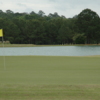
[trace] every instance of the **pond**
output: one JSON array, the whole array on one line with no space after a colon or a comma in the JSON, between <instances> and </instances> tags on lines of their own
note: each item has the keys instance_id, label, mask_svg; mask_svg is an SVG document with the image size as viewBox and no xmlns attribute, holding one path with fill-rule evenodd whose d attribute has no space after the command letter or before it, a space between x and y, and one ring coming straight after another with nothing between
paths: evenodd
<instances>
[{"instance_id":1,"label":"pond","mask_svg":"<svg viewBox=\"0 0 100 100\"><path fill-rule=\"evenodd\" d=\"M0 48L0 56L4 56L2 55L9 56L14 56L29 55L36 55L51 56L83 56L96 55L100 55L100 46L47 46L45 47L3 47L5 48L1 47Z\"/></svg>"}]
</instances>

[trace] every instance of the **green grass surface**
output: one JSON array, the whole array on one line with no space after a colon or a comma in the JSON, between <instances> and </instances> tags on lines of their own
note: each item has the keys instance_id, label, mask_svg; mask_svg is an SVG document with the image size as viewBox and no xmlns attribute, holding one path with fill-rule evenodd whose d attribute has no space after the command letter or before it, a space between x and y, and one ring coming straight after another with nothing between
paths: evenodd
<instances>
[{"instance_id":1,"label":"green grass surface","mask_svg":"<svg viewBox=\"0 0 100 100\"><path fill-rule=\"evenodd\" d=\"M3 57L1 55L0 57L0 100L99 100L100 98L100 56L82 57L66 57L46 56L6 56L5 59L6 65L6 69L4 69L3 61Z\"/></svg>"}]
</instances>

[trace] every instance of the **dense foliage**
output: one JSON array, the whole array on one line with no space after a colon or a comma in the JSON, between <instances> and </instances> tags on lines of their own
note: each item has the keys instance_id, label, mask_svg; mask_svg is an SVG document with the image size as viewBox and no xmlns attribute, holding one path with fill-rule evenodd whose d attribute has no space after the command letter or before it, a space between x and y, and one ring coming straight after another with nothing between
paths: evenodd
<instances>
[{"instance_id":1,"label":"dense foliage","mask_svg":"<svg viewBox=\"0 0 100 100\"><path fill-rule=\"evenodd\" d=\"M75 16L72 18L67 18L64 16L59 16L58 13L50 14L46 16L44 12L40 10L37 14L33 11L30 13L14 13L14 12L10 10L6 10L6 12L3 12L1 9L0 12L0 28L3 29L4 33L4 40L6 41L10 41L10 43L21 44L73 44L73 43L77 44L81 44L88 43L88 44L93 43L100 43L100 19L97 13L93 11L90 9L84 9L80 14Z\"/></svg>"}]
</instances>

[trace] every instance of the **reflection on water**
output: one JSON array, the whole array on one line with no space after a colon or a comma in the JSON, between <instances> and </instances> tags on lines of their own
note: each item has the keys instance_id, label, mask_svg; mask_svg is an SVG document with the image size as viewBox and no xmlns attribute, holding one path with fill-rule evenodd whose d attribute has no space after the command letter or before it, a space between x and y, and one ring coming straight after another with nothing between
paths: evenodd
<instances>
[{"instance_id":1,"label":"reflection on water","mask_svg":"<svg viewBox=\"0 0 100 100\"><path fill-rule=\"evenodd\" d=\"M53 47L49 46L51 47L8 47L2 48L1 46L0 51L0 55L12 56L13 54L13 56L16 55L39 55L54 56L80 56L95 55L100 55L100 46L51 46Z\"/></svg>"}]
</instances>

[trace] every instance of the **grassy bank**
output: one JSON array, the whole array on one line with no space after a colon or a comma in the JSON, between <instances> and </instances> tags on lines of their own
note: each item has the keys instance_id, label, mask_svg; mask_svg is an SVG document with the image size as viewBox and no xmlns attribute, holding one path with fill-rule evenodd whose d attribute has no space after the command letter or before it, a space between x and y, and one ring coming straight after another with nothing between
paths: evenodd
<instances>
[{"instance_id":1,"label":"grassy bank","mask_svg":"<svg viewBox=\"0 0 100 100\"><path fill-rule=\"evenodd\" d=\"M4 48L5 47L33 47L37 45L32 44L4 44ZM0 42L0 47L3 47L3 44L1 43Z\"/></svg>"},{"instance_id":2,"label":"grassy bank","mask_svg":"<svg viewBox=\"0 0 100 100\"><path fill-rule=\"evenodd\" d=\"M63 44L65 45L60 44L50 45L41 45L29 44L4 44L4 48L5 47L30 47L43 46L86 46L84 45L93 46L98 44ZM1 43L0 42L0 47L3 47L3 44ZM100 44L97 45L100 46Z\"/></svg>"},{"instance_id":3,"label":"grassy bank","mask_svg":"<svg viewBox=\"0 0 100 100\"><path fill-rule=\"evenodd\" d=\"M63 57L43 56L6 56L5 58L6 66L6 70L4 69L3 62L3 58L4 57L0 56L0 100L99 100L100 98L100 56L90 57Z\"/></svg>"}]
</instances>

